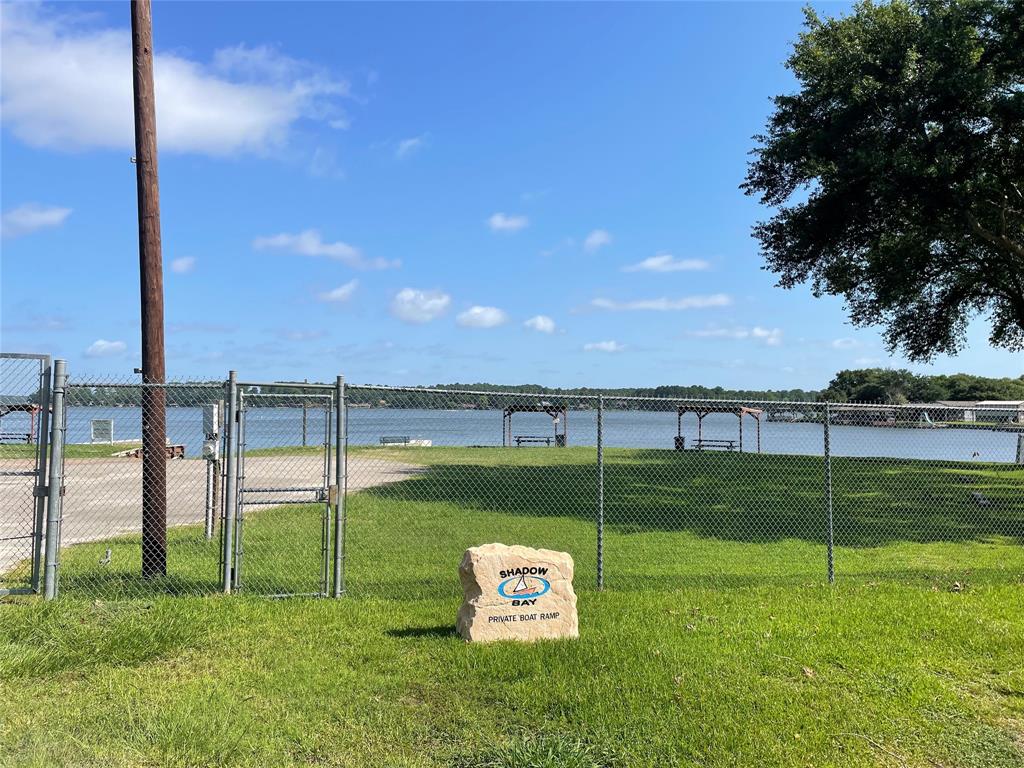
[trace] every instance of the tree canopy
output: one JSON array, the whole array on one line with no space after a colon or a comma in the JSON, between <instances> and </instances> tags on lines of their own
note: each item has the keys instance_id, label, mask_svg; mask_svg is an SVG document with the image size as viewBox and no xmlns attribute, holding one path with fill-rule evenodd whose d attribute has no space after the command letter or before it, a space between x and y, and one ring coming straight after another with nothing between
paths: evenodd
<instances>
[{"instance_id":1,"label":"tree canopy","mask_svg":"<svg viewBox=\"0 0 1024 768\"><path fill-rule=\"evenodd\" d=\"M743 189L777 211L754 228L769 269L778 274L782 288L810 282L815 295L842 295L855 325L881 325L888 347L918 361L961 350L969 321L980 314L989 318L991 344L1013 350L1024 349L1024 0L895 0L882 4L860 2L848 16L824 19L807 9L806 24L787 63L800 85L796 93L776 96L765 134L759 136Z\"/></svg>"},{"instance_id":2,"label":"tree canopy","mask_svg":"<svg viewBox=\"0 0 1024 768\"><path fill-rule=\"evenodd\" d=\"M1024 376L1016 379L1006 378L991 378L960 373L951 375L918 375L906 370L872 368L840 371L831 381L827 389L820 393L821 400L841 402L927 403L941 400L964 401L991 400L1024 400Z\"/></svg>"}]
</instances>

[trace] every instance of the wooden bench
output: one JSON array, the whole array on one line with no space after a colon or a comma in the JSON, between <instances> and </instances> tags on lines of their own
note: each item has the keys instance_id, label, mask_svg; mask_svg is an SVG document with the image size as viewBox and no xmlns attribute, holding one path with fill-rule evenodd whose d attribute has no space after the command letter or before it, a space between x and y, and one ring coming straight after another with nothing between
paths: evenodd
<instances>
[{"instance_id":1,"label":"wooden bench","mask_svg":"<svg viewBox=\"0 0 1024 768\"><path fill-rule=\"evenodd\" d=\"M696 450L710 449L734 451L738 448L738 440L718 439L702 439L695 442L694 446Z\"/></svg>"},{"instance_id":2,"label":"wooden bench","mask_svg":"<svg viewBox=\"0 0 1024 768\"><path fill-rule=\"evenodd\" d=\"M514 438L517 447L521 447L524 443L529 444L540 444L542 443L548 446L552 444L554 438L550 436L522 435L516 435Z\"/></svg>"},{"instance_id":3,"label":"wooden bench","mask_svg":"<svg viewBox=\"0 0 1024 768\"><path fill-rule=\"evenodd\" d=\"M185 459L185 447L182 443L177 445L165 445L165 457L168 459ZM141 458L143 453L142 446L112 454L118 457Z\"/></svg>"},{"instance_id":4,"label":"wooden bench","mask_svg":"<svg viewBox=\"0 0 1024 768\"><path fill-rule=\"evenodd\" d=\"M380 436L380 445L386 446L389 445L408 445L411 439L409 436Z\"/></svg>"}]
</instances>

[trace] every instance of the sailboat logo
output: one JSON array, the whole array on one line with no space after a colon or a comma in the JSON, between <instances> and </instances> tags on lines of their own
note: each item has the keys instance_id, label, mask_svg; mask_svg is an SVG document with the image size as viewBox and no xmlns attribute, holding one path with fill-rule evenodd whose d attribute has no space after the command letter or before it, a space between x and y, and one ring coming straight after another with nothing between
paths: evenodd
<instances>
[{"instance_id":1,"label":"sailboat logo","mask_svg":"<svg viewBox=\"0 0 1024 768\"><path fill-rule=\"evenodd\" d=\"M507 579L498 585L498 593L503 597L516 600L536 598L546 593L550 588L549 581L539 576L520 574Z\"/></svg>"}]
</instances>

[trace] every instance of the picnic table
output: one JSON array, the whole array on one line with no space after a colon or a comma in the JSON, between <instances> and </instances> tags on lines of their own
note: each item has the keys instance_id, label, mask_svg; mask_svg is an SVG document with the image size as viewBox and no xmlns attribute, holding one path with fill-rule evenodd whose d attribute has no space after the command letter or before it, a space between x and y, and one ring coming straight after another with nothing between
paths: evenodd
<instances>
[{"instance_id":1,"label":"picnic table","mask_svg":"<svg viewBox=\"0 0 1024 768\"><path fill-rule=\"evenodd\" d=\"M729 439L699 439L693 444L696 450L710 449L734 451L738 448L738 441Z\"/></svg>"},{"instance_id":2,"label":"picnic table","mask_svg":"<svg viewBox=\"0 0 1024 768\"><path fill-rule=\"evenodd\" d=\"M168 444L164 446L165 452L166 459L185 459L185 444ZM143 454L142 446L118 452L112 455L117 457L134 458L141 458Z\"/></svg>"},{"instance_id":3,"label":"picnic table","mask_svg":"<svg viewBox=\"0 0 1024 768\"><path fill-rule=\"evenodd\" d=\"M529 444L538 444L542 443L548 446L552 444L554 438L551 436L525 435L517 435L513 438L517 447L521 447L524 443Z\"/></svg>"}]
</instances>

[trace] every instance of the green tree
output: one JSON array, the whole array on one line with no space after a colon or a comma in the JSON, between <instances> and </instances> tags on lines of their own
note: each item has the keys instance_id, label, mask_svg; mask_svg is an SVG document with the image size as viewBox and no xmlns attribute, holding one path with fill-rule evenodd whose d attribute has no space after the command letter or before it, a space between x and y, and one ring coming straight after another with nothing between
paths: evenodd
<instances>
[{"instance_id":1,"label":"green tree","mask_svg":"<svg viewBox=\"0 0 1024 768\"><path fill-rule=\"evenodd\" d=\"M807 9L806 24L787 63L800 85L797 93L777 96L765 134L759 135L743 189L777 210L771 218L754 226L769 269L777 273L782 288L810 281L816 295L842 295L856 325L881 325L889 348L918 361L961 349L966 327L972 316L988 315L991 344L1014 350L1024 348L1024 0L896 0L882 4L860 2L849 16L823 19Z\"/></svg>"}]
</instances>

